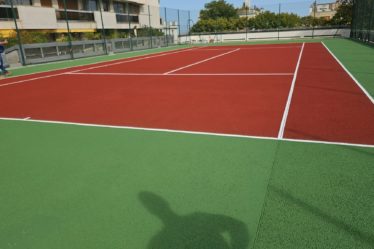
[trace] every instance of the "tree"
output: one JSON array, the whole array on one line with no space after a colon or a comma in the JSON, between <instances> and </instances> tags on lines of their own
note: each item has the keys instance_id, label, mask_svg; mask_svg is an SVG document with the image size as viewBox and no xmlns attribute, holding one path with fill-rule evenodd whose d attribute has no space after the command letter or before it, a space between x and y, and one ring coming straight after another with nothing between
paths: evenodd
<instances>
[{"instance_id":1,"label":"tree","mask_svg":"<svg viewBox=\"0 0 374 249\"><path fill-rule=\"evenodd\" d=\"M338 0L337 2L339 5L337 12L334 16L331 21L331 23L341 25L347 24L351 24L352 20L353 6L353 0Z\"/></svg>"},{"instance_id":2,"label":"tree","mask_svg":"<svg viewBox=\"0 0 374 249\"><path fill-rule=\"evenodd\" d=\"M224 18L228 19L233 18L238 18L238 15L236 10L234 6L233 5L228 3L224 0L216 0L218 1L213 1L209 3L205 4L205 8L204 9L200 11L200 20L204 20L213 19L215 20L220 18Z\"/></svg>"}]
</instances>

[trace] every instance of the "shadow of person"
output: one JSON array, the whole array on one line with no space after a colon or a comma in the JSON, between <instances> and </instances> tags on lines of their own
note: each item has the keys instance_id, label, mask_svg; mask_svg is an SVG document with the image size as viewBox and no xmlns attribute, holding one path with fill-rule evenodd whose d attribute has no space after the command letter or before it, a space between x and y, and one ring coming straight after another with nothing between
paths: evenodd
<instances>
[{"instance_id":1,"label":"shadow of person","mask_svg":"<svg viewBox=\"0 0 374 249\"><path fill-rule=\"evenodd\" d=\"M248 248L249 242L249 235L247 227L243 222L227 216L197 212L182 216L175 213L170 207L168 202L161 197L151 192L141 192L138 197L142 203L149 212L162 220L164 226L161 231L156 234L150 241L147 248L150 249L244 249Z\"/></svg>"}]
</instances>

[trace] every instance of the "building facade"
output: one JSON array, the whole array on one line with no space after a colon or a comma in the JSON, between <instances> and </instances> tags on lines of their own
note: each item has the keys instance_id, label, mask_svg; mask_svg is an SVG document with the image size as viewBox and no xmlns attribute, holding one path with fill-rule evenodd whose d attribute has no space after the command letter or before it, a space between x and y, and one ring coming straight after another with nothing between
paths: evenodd
<instances>
[{"instance_id":1,"label":"building facade","mask_svg":"<svg viewBox=\"0 0 374 249\"><path fill-rule=\"evenodd\" d=\"M107 30L121 30L125 31L134 30L135 35L137 29L151 27L155 29L163 29L160 20L160 5L159 0L94 0L13 0L14 10L18 28L22 30L41 31L51 33L63 33L67 32L67 19L71 33L78 33L97 32L104 27ZM6 38L16 29L10 4L10 0L0 0L0 35ZM66 3L66 13L64 3Z\"/></svg>"},{"instance_id":2,"label":"building facade","mask_svg":"<svg viewBox=\"0 0 374 249\"><path fill-rule=\"evenodd\" d=\"M331 20L336 13L337 10L339 6L340 5L336 2L333 2L329 3L323 3L315 4L311 5L310 9L309 10L310 16L317 18L322 18L326 20Z\"/></svg>"}]
</instances>

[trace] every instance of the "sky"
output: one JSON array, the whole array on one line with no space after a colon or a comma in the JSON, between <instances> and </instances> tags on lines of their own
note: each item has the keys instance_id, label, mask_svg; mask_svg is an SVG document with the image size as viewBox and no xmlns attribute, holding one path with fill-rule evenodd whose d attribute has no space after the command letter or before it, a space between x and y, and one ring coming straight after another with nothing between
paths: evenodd
<instances>
[{"instance_id":1,"label":"sky","mask_svg":"<svg viewBox=\"0 0 374 249\"><path fill-rule=\"evenodd\" d=\"M251 0L251 6L255 5L271 11L278 11L279 3L281 3L281 7L283 12L291 12L296 13L302 16L308 15L309 11L309 7L315 0ZM211 2L211 0L161 0L160 5L163 7L173 8L177 9L190 10L193 14L193 16L197 16L199 11L203 8L206 3ZM226 2L232 4L236 7L242 6L244 0L226 0ZM336 0L317 0L317 2L333 2Z\"/></svg>"}]
</instances>

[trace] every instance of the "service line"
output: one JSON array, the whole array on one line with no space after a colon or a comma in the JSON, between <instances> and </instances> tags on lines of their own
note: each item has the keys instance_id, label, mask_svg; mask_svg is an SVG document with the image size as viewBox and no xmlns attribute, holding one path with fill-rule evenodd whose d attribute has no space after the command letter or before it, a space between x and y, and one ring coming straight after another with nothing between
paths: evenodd
<instances>
[{"instance_id":1,"label":"service line","mask_svg":"<svg viewBox=\"0 0 374 249\"><path fill-rule=\"evenodd\" d=\"M229 54L236 52L240 50L240 48L238 48L233 50L232 50L228 52L217 55L200 61L184 66L167 72L163 74L166 75L171 74L178 71L203 63Z\"/></svg>"}]
</instances>

